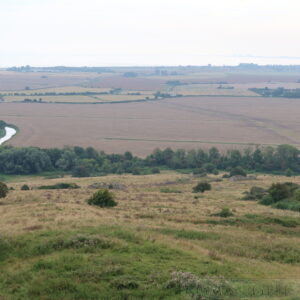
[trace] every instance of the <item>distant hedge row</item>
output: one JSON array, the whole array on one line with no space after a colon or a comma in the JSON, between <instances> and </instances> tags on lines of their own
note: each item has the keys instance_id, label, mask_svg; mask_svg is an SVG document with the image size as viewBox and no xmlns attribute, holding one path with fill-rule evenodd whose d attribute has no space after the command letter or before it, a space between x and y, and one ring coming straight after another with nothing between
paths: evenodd
<instances>
[{"instance_id":1,"label":"distant hedge row","mask_svg":"<svg viewBox=\"0 0 300 300\"><path fill-rule=\"evenodd\" d=\"M289 145L281 145L277 147L258 148L253 150L247 149L243 151L237 150L230 150L225 153L221 153L218 149L214 147L207 151L200 149L187 151L182 149L176 150L169 148L162 150L158 149L154 150L152 154L143 159L133 155L130 151L123 154L108 154L102 151L98 151L91 147L86 148L78 147L68 147L61 149L56 148L48 149L42 149L34 147L18 148L7 146L0 147L0 173L5 174L35 174L48 171L59 171L71 173L77 177L113 173L121 174L126 173L140 174L157 173L161 167L175 170L182 169L192 169L197 173L213 173L219 170L230 170L234 168L239 167L249 171L276 172L300 173L300 163L299 150L293 146Z\"/></svg>"}]
</instances>

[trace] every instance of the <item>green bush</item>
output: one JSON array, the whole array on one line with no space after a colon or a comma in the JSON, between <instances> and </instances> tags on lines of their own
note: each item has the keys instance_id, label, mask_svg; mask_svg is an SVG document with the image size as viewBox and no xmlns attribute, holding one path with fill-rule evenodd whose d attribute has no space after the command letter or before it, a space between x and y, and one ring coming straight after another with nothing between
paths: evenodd
<instances>
[{"instance_id":1,"label":"green bush","mask_svg":"<svg viewBox=\"0 0 300 300\"><path fill-rule=\"evenodd\" d=\"M114 194L107 189L102 189L98 191L92 196L92 197L88 199L88 204L90 205L94 205L102 207L113 207L117 205L117 201L116 203Z\"/></svg>"},{"instance_id":2,"label":"green bush","mask_svg":"<svg viewBox=\"0 0 300 300\"><path fill-rule=\"evenodd\" d=\"M273 198L274 202L277 202L284 199L288 198L292 196L294 191L298 188L298 185L294 183L290 182L285 182L287 183L280 183L272 184L272 185L268 191L272 198Z\"/></svg>"},{"instance_id":3,"label":"green bush","mask_svg":"<svg viewBox=\"0 0 300 300\"><path fill-rule=\"evenodd\" d=\"M132 170L132 174L135 175L141 175L141 170L139 168L135 168Z\"/></svg>"},{"instance_id":4,"label":"green bush","mask_svg":"<svg viewBox=\"0 0 300 300\"><path fill-rule=\"evenodd\" d=\"M30 190L29 186L25 184L21 187L22 192L23 191L25 191Z\"/></svg>"},{"instance_id":5,"label":"green bush","mask_svg":"<svg viewBox=\"0 0 300 300\"><path fill-rule=\"evenodd\" d=\"M292 177L293 173L291 169L287 169L285 172L285 176L290 177Z\"/></svg>"},{"instance_id":6,"label":"green bush","mask_svg":"<svg viewBox=\"0 0 300 300\"><path fill-rule=\"evenodd\" d=\"M180 190L167 187L165 188L163 188L159 191L162 193L182 193L182 191L180 191Z\"/></svg>"},{"instance_id":7,"label":"green bush","mask_svg":"<svg viewBox=\"0 0 300 300\"><path fill-rule=\"evenodd\" d=\"M226 173L224 174L223 174L222 178L230 178L230 175Z\"/></svg>"},{"instance_id":8,"label":"green bush","mask_svg":"<svg viewBox=\"0 0 300 300\"><path fill-rule=\"evenodd\" d=\"M239 167L234 167L236 168L231 169L230 173L230 177L239 175L242 176L247 176L247 174L245 170L243 168Z\"/></svg>"},{"instance_id":9,"label":"green bush","mask_svg":"<svg viewBox=\"0 0 300 300\"><path fill-rule=\"evenodd\" d=\"M226 207L224 208L218 213L212 214L212 216L216 216L226 218L234 215L230 210L230 209Z\"/></svg>"},{"instance_id":10,"label":"green bush","mask_svg":"<svg viewBox=\"0 0 300 300\"><path fill-rule=\"evenodd\" d=\"M300 188L299 188L295 190L293 194L293 196L294 200L299 201L300 201Z\"/></svg>"},{"instance_id":11,"label":"green bush","mask_svg":"<svg viewBox=\"0 0 300 300\"><path fill-rule=\"evenodd\" d=\"M193 192L196 193L200 192L203 193L206 191L211 190L211 184L207 183L209 182L204 181L203 182L199 182L194 188L193 186Z\"/></svg>"},{"instance_id":12,"label":"green bush","mask_svg":"<svg viewBox=\"0 0 300 300\"><path fill-rule=\"evenodd\" d=\"M206 170L203 168L196 168L198 169L194 169L193 172L194 175L205 175L202 177L207 176Z\"/></svg>"},{"instance_id":13,"label":"green bush","mask_svg":"<svg viewBox=\"0 0 300 300\"><path fill-rule=\"evenodd\" d=\"M81 187L74 183L57 183L57 184L45 186L41 186L37 188L39 189L77 189Z\"/></svg>"},{"instance_id":14,"label":"green bush","mask_svg":"<svg viewBox=\"0 0 300 300\"><path fill-rule=\"evenodd\" d=\"M248 192L247 190L244 194L246 195L241 199L246 200L259 200L263 198L266 194L267 191L260 187L254 186L253 187L252 186Z\"/></svg>"},{"instance_id":15,"label":"green bush","mask_svg":"<svg viewBox=\"0 0 300 300\"><path fill-rule=\"evenodd\" d=\"M271 205L275 202L274 201L271 195L267 194L269 195L265 195L261 200L259 203L265 205Z\"/></svg>"},{"instance_id":16,"label":"green bush","mask_svg":"<svg viewBox=\"0 0 300 300\"><path fill-rule=\"evenodd\" d=\"M4 183L0 182L0 198L5 198L7 195L9 190L8 189L7 185Z\"/></svg>"},{"instance_id":17,"label":"green bush","mask_svg":"<svg viewBox=\"0 0 300 300\"><path fill-rule=\"evenodd\" d=\"M72 177L90 177L91 175L90 171L86 166L82 165L79 165L75 167L72 172Z\"/></svg>"},{"instance_id":18,"label":"green bush","mask_svg":"<svg viewBox=\"0 0 300 300\"><path fill-rule=\"evenodd\" d=\"M280 209L296 211L300 211L300 190L299 185L296 184L291 182L287 182L285 183L280 183L272 184L272 185L267 192L267 194L263 197L262 198L259 203L265 205L270 205L275 208Z\"/></svg>"},{"instance_id":19,"label":"green bush","mask_svg":"<svg viewBox=\"0 0 300 300\"><path fill-rule=\"evenodd\" d=\"M151 169L151 173L154 174L159 174L160 173L160 169L156 167L155 167Z\"/></svg>"}]
</instances>

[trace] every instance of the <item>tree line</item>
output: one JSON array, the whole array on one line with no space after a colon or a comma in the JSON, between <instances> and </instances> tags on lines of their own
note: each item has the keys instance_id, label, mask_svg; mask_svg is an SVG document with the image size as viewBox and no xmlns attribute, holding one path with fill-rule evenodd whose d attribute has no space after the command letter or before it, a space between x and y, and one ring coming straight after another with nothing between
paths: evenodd
<instances>
[{"instance_id":1,"label":"tree line","mask_svg":"<svg viewBox=\"0 0 300 300\"><path fill-rule=\"evenodd\" d=\"M187 151L182 149L174 150L167 148L163 150L155 149L153 153L144 158L136 157L130 151L123 154L108 154L102 151L98 151L91 147L86 148L78 147L66 147L62 149L55 148L45 149L34 147L18 148L10 146L0 146L0 173L5 174L36 174L44 172L57 171L65 173L71 173L76 177L106 174L112 173L119 174L125 173L140 174L159 173L160 168L166 168L176 170L185 169L195 173L213 173L223 170L229 171L235 168L239 167L249 171L266 172L290 172L290 174L295 174L300 172L300 152L296 147L289 145L281 145L277 147L270 147L242 150L230 150L224 153L213 147L207 151L200 149Z\"/></svg>"},{"instance_id":2,"label":"tree line","mask_svg":"<svg viewBox=\"0 0 300 300\"><path fill-rule=\"evenodd\" d=\"M275 89L271 89L267 87L263 88L252 88L248 89L264 97L271 97L290 98L300 98L300 89L286 89L282 87L279 87Z\"/></svg>"}]
</instances>

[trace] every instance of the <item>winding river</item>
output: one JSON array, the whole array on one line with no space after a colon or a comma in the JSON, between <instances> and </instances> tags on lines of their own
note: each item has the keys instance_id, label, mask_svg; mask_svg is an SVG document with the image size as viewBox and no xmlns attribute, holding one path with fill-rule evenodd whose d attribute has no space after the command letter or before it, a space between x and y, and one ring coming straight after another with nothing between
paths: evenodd
<instances>
[{"instance_id":1,"label":"winding river","mask_svg":"<svg viewBox=\"0 0 300 300\"><path fill-rule=\"evenodd\" d=\"M15 135L17 131L13 128L9 127L5 127L6 135L4 137L0 138L0 145L1 145L5 142L9 140Z\"/></svg>"}]
</instances>

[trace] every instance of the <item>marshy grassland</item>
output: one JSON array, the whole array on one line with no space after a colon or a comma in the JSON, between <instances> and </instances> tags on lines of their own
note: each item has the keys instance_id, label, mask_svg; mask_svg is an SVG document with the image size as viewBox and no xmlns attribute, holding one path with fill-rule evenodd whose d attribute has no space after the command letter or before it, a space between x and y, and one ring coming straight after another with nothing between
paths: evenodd
<instances>
[{"instance_id":1,"label":"marshy grassland","mask_svg":"<svg viewBox=\"0 0 300 300\"><path fill-rule=\"evenodd\" d=\"M7 185L12 189L7 197L1 200L0 211L0 299L292 299L299 299L300 289L300 216L298 212L276 209L250 201L241 200L244 192L255 186L267 188L273 183L289 181L300 183L300 177L289 178L269 175L259 175L256 180L236 181L221 179L221 175L213 175L206 179L212 184L212 190L204 193L192 193L192 188L202 179L192 175L165 171L160 174L142 176L126 175L113 175L78 179L69 177L52 179L40 177L7 177ZM113 184L118 205L113 208L101 208L88 205L86 201L97 190L90 186L96 183ZM66 190L38 190L39 186L61 183L76 183L81 188ZM233 214L228 218L212 216L220 211L227 206ZM30 190L20 191L23 184L29 184Z\"/></svg>"}]
</instances>

